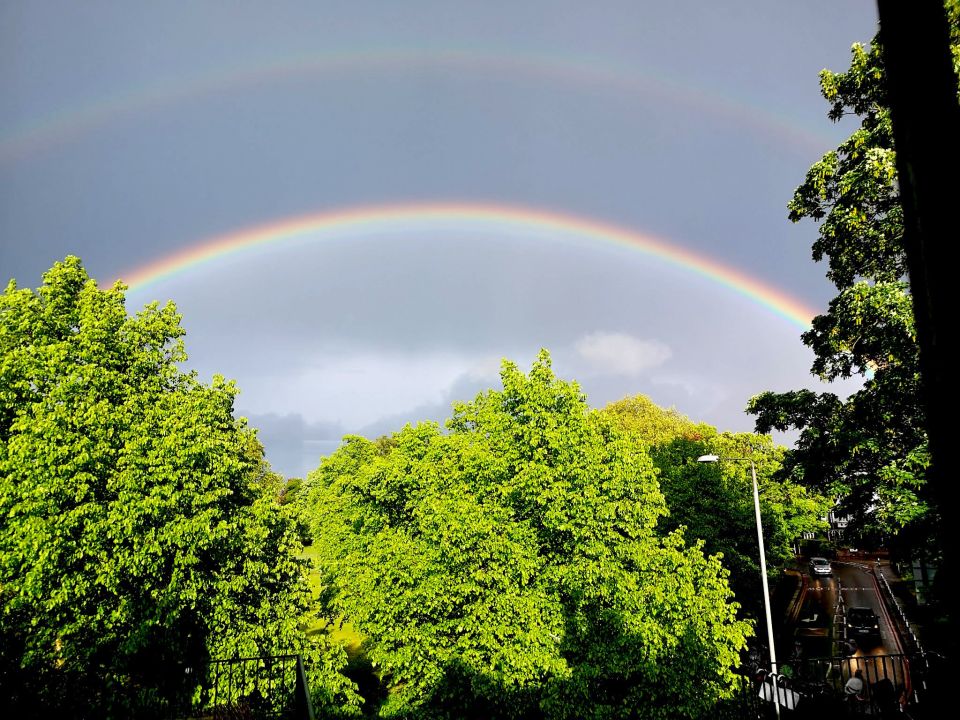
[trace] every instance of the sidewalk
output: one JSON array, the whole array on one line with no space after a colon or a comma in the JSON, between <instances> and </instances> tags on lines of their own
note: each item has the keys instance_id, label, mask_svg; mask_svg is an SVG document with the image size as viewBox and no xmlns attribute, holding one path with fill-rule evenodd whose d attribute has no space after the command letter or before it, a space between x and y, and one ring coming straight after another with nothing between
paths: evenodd
<instances>
[{"instance_id":1,"label":"sidewalk","mask_svg":"<svg viewBox=\"0 0 960 720\"><path fill-rule=\"evenodd\" d=\"M916 596L911 582L903 579L899 575L895 566L886 560L880 560L879 565L890 586L891 590L903 609L911 628L923 647L927 651L938 652L944 650L938 642L939 636L932 622L932 614L928 606L917 604Z\"/></svg>"},{"instance_id":2,"label":"sidewalk","mask_svg":"<svg viewBox=\"0 0 960 720\"><path fill-rule=\"evenodd\" d=\"M776 646L778 657L787 658L793 650L794 644L794 628L796 617L800 609L801 599L806 579L802 571L795 568L786 568L780 576L773 590L771 601L771 614L773 621Z\"/></svg>"}]
</instances>

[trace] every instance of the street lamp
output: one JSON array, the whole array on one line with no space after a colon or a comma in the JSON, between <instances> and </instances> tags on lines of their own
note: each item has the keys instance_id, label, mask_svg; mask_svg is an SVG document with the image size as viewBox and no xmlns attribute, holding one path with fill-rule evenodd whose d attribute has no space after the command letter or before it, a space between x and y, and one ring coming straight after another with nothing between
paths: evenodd
<instances>
[{"instance_id":1,"label":"street lamp","mask_svg":"<svg viewBox=\"0 0 960 720\"><path fill-rule=\"evenodd\" d=\"M753 495L760 560L762 585L770 658L775 710L778 718L780 717L779 703L777 693L777 665L774 641L773 627L767 577L764 543L762 529L758 488L756 469L752 458L740 457L724 457L723 460L738 461L746 461L750 463L752 479ZM698 457L698 462L707 463L717 463L722 459L717 455L708 454Z\"/></svg>"}]
</instances>

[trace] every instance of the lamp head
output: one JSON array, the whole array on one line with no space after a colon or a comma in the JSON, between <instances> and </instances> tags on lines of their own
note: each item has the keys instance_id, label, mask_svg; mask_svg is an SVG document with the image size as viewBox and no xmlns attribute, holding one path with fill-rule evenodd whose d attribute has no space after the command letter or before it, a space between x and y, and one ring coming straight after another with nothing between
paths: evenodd
<instances>
[{"instance_id":1,"label":"lamp head","mask_svg":"<svg viewBox=\"0 0 960 720\"><path fill-rule=\"evenodd\" d=\"M707 455L703 455L697 458L697 462L708 463L716 463L720 459L718 455L709 454Z\"/></svg>"}]
</instances>

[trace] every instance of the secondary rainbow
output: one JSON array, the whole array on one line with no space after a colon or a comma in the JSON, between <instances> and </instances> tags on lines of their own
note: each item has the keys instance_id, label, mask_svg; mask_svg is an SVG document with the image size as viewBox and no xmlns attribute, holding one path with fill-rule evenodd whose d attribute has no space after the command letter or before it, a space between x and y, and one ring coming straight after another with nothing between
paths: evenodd
<instances>
[{"instance_id":1,"label":"secondary rainbow","mask_svg":"<svg viewBox=\"0 0 960 720\"><path fill-rule=\"evenodd\" d=\"M613 244L630 248L708 279L751 300L803 329L808 329L815 312L795 298L755 278L706 256L644 233L605 222L553 211L505 205L458 203L416 204L365 206L292 217L206 239L191 247L125 273L119 278L134 292L221 258L294 242L319 242L337 237L447 229L483 230L508 236L524 232L566 240Z\"/></svg>"},{"instance_id":2,"label":"secondary rainbow","mask_svg":"<svg viewBox=\"0 0 960 720\"><path fill-rule=\"evenodd\" d=\"M719 94L715 90L655 71L619 65L597 57L570 54L563 56L518 51L510 48L354 48L320 54L265 59L253 65L223 68L152 85L131 87L113 95L31 119L20 127L0 130L0 162L12 160L78 137L89 131L127 117L143 115L188 101L223 93L237 92L296 78L338 77L375 72L420 72L435 70L476 74L541 83L546 82L608 93L612 96L652 97L675 106L685 106L696 112L727 119L741 127L747 127L778 138L807 152L822 152L823 148L835 144L831 135L807 129L790 116L770 110L761 102Z\"/></svg>"}]
</instances>

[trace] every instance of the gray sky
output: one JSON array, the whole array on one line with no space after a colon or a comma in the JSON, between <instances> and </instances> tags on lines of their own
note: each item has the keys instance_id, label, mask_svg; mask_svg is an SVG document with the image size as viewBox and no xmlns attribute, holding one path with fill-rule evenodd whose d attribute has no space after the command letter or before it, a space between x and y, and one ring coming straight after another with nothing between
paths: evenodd
<instances>
[{"instance_id":1,"label":"gray sky","mask_svg":"<svg viewBox=\"0 0 960 720\"><path fill-rule=\"evenodd\" d=\"M785 205L811 163L849 133L852 126L830 124L817 85L820 68L845 69L851 43L872 38L876 9L870 0L678 2L203 2L8 2L0 5L0 274L35 288L43 271L68 253L81 256L93 277L110 280L218 236L303 215L387 204L454 202L507 205L617 225L733 268L819 311L833 294L809 250L816 228L787 222ZM551 350L559 375L579 380L595 406L638 392L727 430L752 429L743 407L757 391L814 386L798 326L729 288L644 253L585 237L562 238L540 227L466 223L438 228L422 222L364 233L334 233L205 262L166 281L129 292L129 306L173 298L184 314L190 363L207 379L216 371L236 379L242 391L237 409L259 428L274 467L290 475L304 474L348 432L379 435L416 420L444 418L451 402L495 385L502 356L527 365L541 346Z\"/></svg>"}]
</instances>

